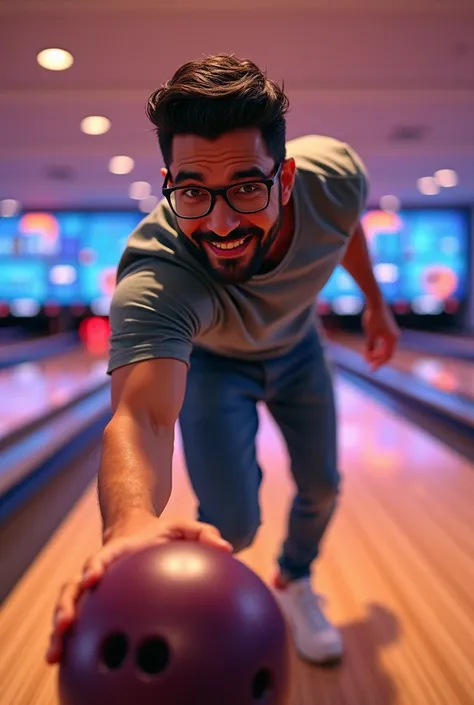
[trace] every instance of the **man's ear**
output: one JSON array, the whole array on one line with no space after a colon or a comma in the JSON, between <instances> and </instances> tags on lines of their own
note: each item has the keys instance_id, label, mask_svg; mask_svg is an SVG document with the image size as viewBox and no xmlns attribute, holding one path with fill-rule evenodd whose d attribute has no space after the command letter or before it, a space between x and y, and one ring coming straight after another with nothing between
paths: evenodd
<instances>
[{"instance_id":1,"label":"man's ear","mask_svg":"<svg viewBox=\"0 0 474 705\"><path fill-rule=\"evenodd\" d=\"M162 167L164 168L161 168L160 172L163 178L163 180L166 176L168 172L167 168L166 167Z\"/></svg>"}]
</instances>

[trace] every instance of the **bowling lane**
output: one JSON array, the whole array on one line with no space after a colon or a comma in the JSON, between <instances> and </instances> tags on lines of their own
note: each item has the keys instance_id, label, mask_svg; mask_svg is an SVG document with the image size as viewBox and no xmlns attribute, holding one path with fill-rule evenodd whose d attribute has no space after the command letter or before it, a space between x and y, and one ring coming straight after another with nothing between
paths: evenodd
<instances>
[{"instance_id":1,"label":"bowling lane","mask_svg":"<svg viewBox=\"0 0 474 705\"><path fill-rule=\"evenodd\" d=\"M337 379L336 385L340 420L340 463L344 478L340 508L330 528L314 580L315 588L325 596L327 612L343 631L346 648L345 662L336 669L324 670L308 665L293 657L292 705L471 705L474 700L474 672L471 655L474 651L474 534L471 509L474 504L474 467L424 432L399 417L349 383ZM56 669L45 666L43 656L48 640L51 614L60 585L80 568L83 562L100 544L100 524L94 482L20 581L0 610L0 680L7 705L56 705ZM239 556L265 580L269 580L285 529L286 513L292 492L286 453L279 432L263 408L257 450L266 477L261 491L263 523L253 547ZM195 503L184 468L179 432L174 460L174 494L163 516L169 519L194 517ZM98 463L98 448L88 462Z\"/></svg>"},{"instance_id":2,"label":"bowling lane","mask_svg":"<svg viewBox=\"0 0 474 705\"><path fill-rule=\"evenodd\" d=\"M36 342L44 337L39 334L37 335L28 335L18 330L6 328L7 329L0 330L0 350L4 350L18 346L27 344L31 342Z\"/></svg>"},{"instance_id":3,"label":"bowling lane","mask_svg":"<svg viewBox=\"0 0 474 705\"><path fill-rule=\"evenodd\" d=\"M447 333L437 332L428 332L411 329L403 329L403 336L404 345L413 349L424 351L428 349L436 349L438 353L446 356L474 361L474 335L468 331Z\"/></svg>"},{"instance_id":4,"label":"bowling lane","mask_svg":"<svg viewBox=\"0 0 474 705\"><path fill-rule=\"evenodd\" d=\"M74 351L35 362L26 362L0 371L0 440L10 432L53 408L58 408L70 400L72 396L89 388L104 378L106 367L105 357L91 354L81 348Z\"/></svg>"},{"instance_id":5,"label":"bowling lane","mask_svg":"<svg viewBox=\"0 0 474 705\"><path fill-rule=\"evenodd\" d=\"M389 364L396 369L410 374L427 384L441 391L463 397L474 401L474 362L438 355L435 351L426 353L406 348L401 345L397 350L395 355ZM364 351L364 340L363 336L344 334L332 334L329 338L335 341L361 353Z\"/></svg>"}]
</instances>

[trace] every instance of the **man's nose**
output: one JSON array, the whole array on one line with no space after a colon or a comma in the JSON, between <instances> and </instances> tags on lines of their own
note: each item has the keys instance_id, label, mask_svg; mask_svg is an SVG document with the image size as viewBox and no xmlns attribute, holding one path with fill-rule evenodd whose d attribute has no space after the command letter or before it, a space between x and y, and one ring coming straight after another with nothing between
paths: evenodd
<instances>
[{"instance_id":1,"label":"man's nose","mask_svg":"<svg viewBox=\"0 0 474 705\"><path fill-rule=\"evenodd\" d=\"M229 235L229 233L239 226L240 220L238 214L227 204L223 198L218 197L211 212L206 218L206 228L217 234L218 236L223 238Z\"/></svg>"}]
</instances>

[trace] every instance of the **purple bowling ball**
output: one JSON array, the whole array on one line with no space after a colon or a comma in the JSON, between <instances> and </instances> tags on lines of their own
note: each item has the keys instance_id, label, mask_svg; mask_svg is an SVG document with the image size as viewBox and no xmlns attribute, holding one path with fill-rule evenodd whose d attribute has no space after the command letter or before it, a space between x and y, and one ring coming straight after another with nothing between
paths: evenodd
<instances>
[{"instance_id":1,"label":"purple bowling ball","mask_svg":"<svg viewBox=\"0 0 474 705\"><path fill-rule=\"evenodd\" d=\"M79 602L77 620L65 637L63 658L59 670L59 693L61 705L287 705L289 689L289 638L286 624L279 606L270 590L254 572L226 551L195 542L173 541L138 551L122 558L112 565L98 584L84 594Z\"/></svg>"}]
</instances>

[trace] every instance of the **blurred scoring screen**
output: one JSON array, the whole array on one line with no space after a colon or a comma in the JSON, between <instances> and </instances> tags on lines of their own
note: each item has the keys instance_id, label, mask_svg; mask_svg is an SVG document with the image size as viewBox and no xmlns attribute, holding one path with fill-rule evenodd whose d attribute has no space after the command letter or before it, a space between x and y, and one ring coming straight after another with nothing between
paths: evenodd
<instances>
[{"instance_id":1,"label":"blurred scoring screen","mask_svg":"<svg viewBox=\"0 0 474 705\"><path fill-rule=\"evenodd\" d=\"M62 305L87 304L99 315L107 315L115 284L116 267L129 235L144 216L137 211L98 211L94 212L28 212L12 218L0 218L0 303L7 304L20 315L30 315L41 306L52 303ZM376 276L386 297L400 312L437 313L447 310L455 311L458 304L468 296L469 267L468 245L470 224L468 211L460 209L417 209L392 213L376 210L369 211L362 217ZM363 297L358 287L342 267L338 267L318 296L319 311L347 315L359 313L363 305Z\"/></svg>"},{"instance_id":2,"label":"blurred scoring screen","mask_svg":"<svg viewBox=\"0 0 474 705\"><path fill-rule=\"evenodd\" d=\"M376 278L387 300L402 313L436 314L446 310L454 312L458 304L468 297L469 265L468 243L470 226L468 212L463 210L434 210L408 210L395 213L373 210L366 213L362 220L367 239ZM318 299L322 312L326 309L341 314L358 313L363 307L363 298L361 292L350 276L342 267L338 267L319 295Z\"/></svg>"}]
</instances>

